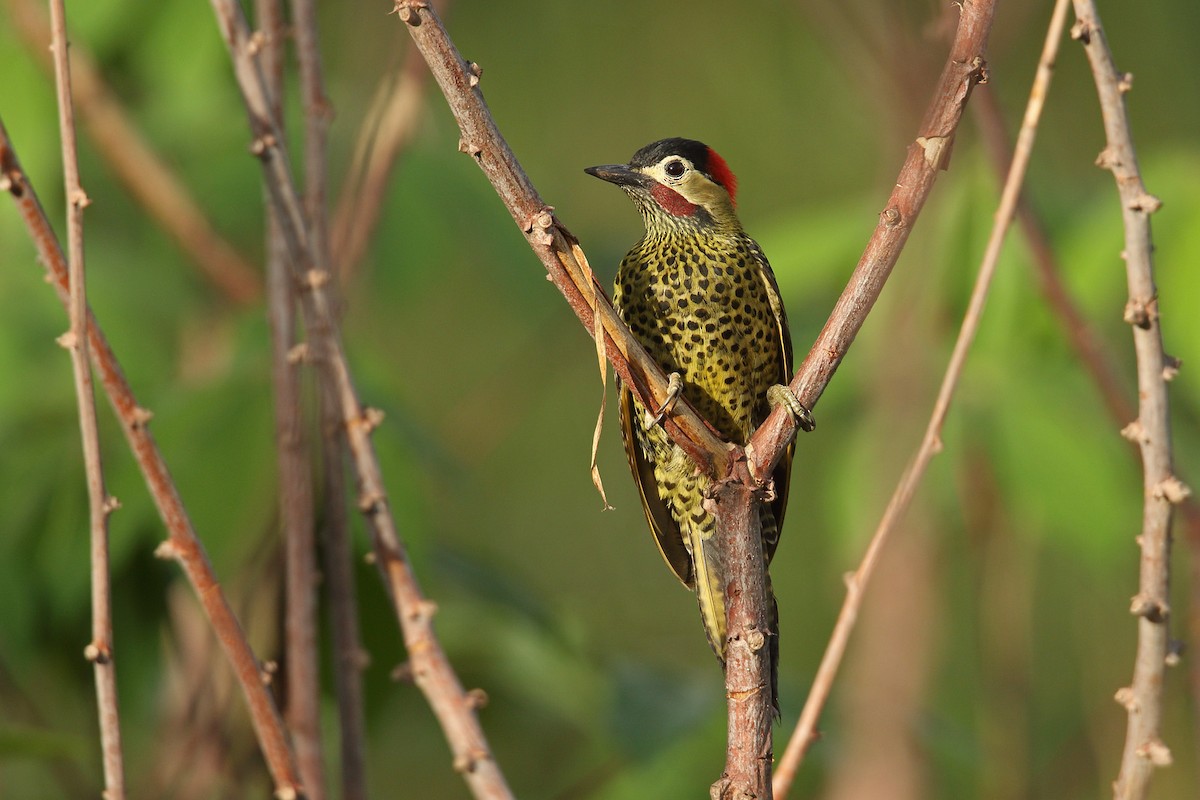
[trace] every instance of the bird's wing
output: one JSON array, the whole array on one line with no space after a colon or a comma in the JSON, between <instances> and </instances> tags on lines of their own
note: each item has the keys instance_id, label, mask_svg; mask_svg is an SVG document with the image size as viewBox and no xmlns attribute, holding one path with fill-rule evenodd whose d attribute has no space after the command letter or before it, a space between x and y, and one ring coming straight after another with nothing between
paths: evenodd
<instances>
[{"instance_id":1,"label":"bird's wing","mask_svg":"<svg viewBox=\"0 0 1200 800\"><path fill-rule=\"evenodd\" d=\"M694 588L693 560L685 548L679 528L659 494L654 472L654 465L646 457L637 441L637 433L634 428L639 410L636 406L631 392L626 386L619 385L619 414L624 446L645 514L661 554L671 570L689 589Z\"/></svg>"},{"instance_id":2,"label":"bird's wing","mask_svg":"<svg viewBox=\"0 0 1200 800\"><path fill-rule=\"evenodd\" d=\"M787 317L776 280L767 258L757 243L751 240L751 250L759 266L758 275L762 281L777 324L776 359L778 366L777 383L787 385L791 380L793 369L793 354L791 338ZM793 438L777 465L772 475L775 491L775 498L770 505L777 523L774 541L764 541L764 550L768 563L774 554L779 538L788 501L791 466L795 450L795 439ZM761 424L762 418L755 422Z\"/></svg>"}]
</instances>

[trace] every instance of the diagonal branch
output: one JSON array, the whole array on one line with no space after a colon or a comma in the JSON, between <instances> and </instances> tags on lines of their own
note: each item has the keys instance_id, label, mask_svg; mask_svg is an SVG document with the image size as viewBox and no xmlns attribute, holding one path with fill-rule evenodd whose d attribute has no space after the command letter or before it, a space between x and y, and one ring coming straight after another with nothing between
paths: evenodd
<instances>
[{"instance_id":1,"label":"diagonal branch","mask_svg":"<svg viewBox=\"0 0 1200 800\"><path fill-rule=\"evenodd\" d=\"M274 780L278 797L299 798L299 781L295 764L276 706L262 678L260 666L218 582L206 552L192 524L148 425L153 414L139 405L112 350L90 311L87 317L88 348L95 367L170 536L157 551L160 556L177 559L195 591L245 694L255 732ZM18 160L2 121L0 121L0 189L10 193L64 306L69 304L68 265L46 215Z\"/></svg>"},{"instance_id":2,"label":"diagonal branch","mask_svg":"<svg viewBox=\"0 0 1200 800\"><path fill-rule=\"evenodd\" d=\"M956 130L974 85L988 80L984 55L994 13L994 0L968 0L961 4L961 15L948 59L931 103L874 232L836 306L789 386L806 408L813 408L829 383L877 299L934 185L938 172L947 168ZM796 422L782 409L776 409L756 432L746 450L752 453L752 473L768 476L795 432Z\"/></svg>"},{"instance_id":3,"label":"diagonal branch","mask_svg":"<svg viewBox=\"0 0 1200 800\"><path fill-rule=\"evenodd\" d=\"M67 206L69 295L67 304L71 330L59 342L69 350L72 363L79 416L89 504L92 582L92 639L84 652L93 665L96 688L106 799L124 800L125 785L113 647L109 551L109 516L118 503L106 493L102 464L92 376L88 361L87 323L88 319L84 255L83 210L90 202L80 183L64 0L50 2L53 56Z\"/></svg>"},{"instance_id":4,"label":"diagonal branch","mask_svg":"<svg viewBox=\"0 0 1200 800\"><path fill-rule=\"evenodd\" d=\"M465 61L450 39L439 17L426 0L399 0L395 9L424 56L461 129L460 150L473 156L548 272L548 277L561 292L590 335L595 331L592 305L593 297L602 319L608 357L618 375L646 408L661 408L667 397L667 377L616 315L603 290L594 279L575 237L555 217L552 209L543 202L498 129L479 88L480 66ZM669 435L706 473L724 475L729 465L728 447L682 397L663 423Z\"/></svg>"},{"instance_id":5,"label":"diagonal branch","mask_svg":"<svg viewBox=\"0 0 1200 800\"><path fill-rule=\"evenodd\" d=\"M1119 775L1113 787L1117 800L1136 800L1147 797L1154 768L1171 764L1171 752L1161 738L1164 673L1169 652L1169 545L1173 505L1186 499L1191 491L1173 474L1167 384L1174 372L1163 350L1154 275L1150 217L1162 203L1147 192L1141 178L1123 95L1131 88L1131 77L1117 70L1094 4L1088 0L1073 0L1077 20L1071 36L1083 43L1096 82L1107 143L1096 164L1113 172L1121 202L1125 237L1124 251L1129 297L1124 316L1133 329L1139 402L1138 417L1121 432L1140 447L1143 464L1143 526L1138 540L1141 550L1138 593L1133 598L1131 610L1138 618L1138 639L1132 684L1116 693L1128 713L1127 733Z\"/></svg>"},{"instance_id":6,"label":"diagonal branch","mask_svg":"<svg viewBox=\"0 0 1200 800\"><path fill-rule=\"evenodd\" d=\"M858 569L847 577L847 595L801 716L780 764L776 777L776 791L782 798L789 791L802 759L815 737L817 719L827 699L857 617L866 586L872 576L883 546L896 524L906 511L931 459L941 448L941 432L969 350L978 329L1005 235L1011 223L1028 164L1064 27L1068 0L1058 0L1048 30L1015 152L1005 182L995 220L979 269L975 285L922 442L896 488Z\"/></svg>"}]
</instances>

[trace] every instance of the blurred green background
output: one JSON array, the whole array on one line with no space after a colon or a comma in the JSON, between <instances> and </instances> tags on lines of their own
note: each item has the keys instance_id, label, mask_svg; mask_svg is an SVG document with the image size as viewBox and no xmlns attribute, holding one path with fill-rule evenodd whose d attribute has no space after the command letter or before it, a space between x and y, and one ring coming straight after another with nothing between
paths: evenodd
<instances>
[{"instance_id":1,"label":"blurred green background","mask_svg":"<svg viewBox=\"0 0 1200 800\"><path fill-rule=\"evenodd\" d=\"M464 682L490 695L481 719L514 790L523 798L699 797L721 772L725 730L722 682L689 597L664 568L644 524L610 412L599 459L614 510L604 512L588 477L588 452L600 394L593 349L478 169L455 149L459 134L436 87L390 180L380 226L345 295L345 342L363 401L388 413L375 439L400 527L425 590L438 602L437 630ZM888 549L795 796L830 798L1090 798L1107 794L1118 767L1126 714L1111 698L1132 674L1141 472L1040 293L1021 236L1012 235L938 456L903 527ZM622 194L582 173L665 136L699 137L720 151L739 175L741 219L770 256L789 309L797 355L806 353L869 237L945 57L949 4L899 3L498 3L458 0L445 17L462 54L483 66L483 88L499 125L533 181L608 281L641 225ZM144 407L186 504L261 657L278 659L280 578L267 328L262 306L230 303L136 203L86 135L81 136L90 301ZM55 342L67 321L8 202L0 213L0 783L5 798L97 796L100 778L91 670L80 654L89 637L86 502L69 361ZM998 184L972 115L878 307L815 412L820 425L798 445L789 518L772 572L782 614L782 717L776 751L796 721L854 565L924 427L991 222ZM240 702L177 568L151 556L164 532L117 426L101 406L108 489L124 504L112 521L117 668L131 797L264 797L269 789ZM70 6L72 39L91 53L127 111L229 240L261 263L263 219L259 173L226 54L207 4L105 2ZM1185 363L1171 390L1177 469L1200 482L1200 225L1199 5L1175 1L1100 6L1119 66L1137 76L1128 103L1147 187L1165 203L1153 222L1166 349ZM1135 398L1119 212L1111 176L1092 165L1104 138L1082 48L1065 41L1027 185L1071 289ZM368 774L375 797L456 798L469 796L420 692L388 678L404 651L374 571L363 564L359 578L367 650ZM335 109L330 160L335 197L376 85L400 66L410 39L385 3L321 8L327 89ZM63 206L53 85L10 20L19 0L9 0L0 16L0 113L56 226ZM989 50L990 84L1014 131L1037 60L1050 3L1001 3ZM1168 674L1165 731L1176 764L1155 776L1155 798L1198 797L1196 713L1188 657ZM1182 534L1176 547L1173 635L1188 640L1191 553ZM337 752L326 653L326 748ZM288 127L300 129L293 81Z\"/></svg>"}]
</instances>

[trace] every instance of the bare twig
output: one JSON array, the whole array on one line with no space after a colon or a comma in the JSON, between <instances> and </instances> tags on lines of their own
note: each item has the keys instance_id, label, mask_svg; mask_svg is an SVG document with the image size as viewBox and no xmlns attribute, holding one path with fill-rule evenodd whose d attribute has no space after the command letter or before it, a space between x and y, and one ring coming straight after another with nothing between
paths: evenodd
<instances>
[{"instance_id":1,"label":"bare twig","mask_svg":"<svg viewBox=\"0 0 1200 800\"><path fill-rule=\"evenodd\" d=\"M74 79L76 104L91 140L119 179L146 210L178 243L209 281L229 299L242 304L255 303L261 294L261 280L247 258L220 235L177 177L133 124L84 47L73 44L70 65ZM20 36L39 62L50 68L45 46L50 32L36 0L9 0L10 15Z\"/></svg>"},{"instance_id":2,"label":"bare twig","mask_svg":"<svg viewBox=\"0 0 1200 800\"><path fill-rule=\"evenodd\" d=\"M1096 82L1107 142L1096 163L1113 172L1121 202L1125 237L1124 251L1129 295L1123 318L1132 326L1137 367L1139 407L1137 419L1124 428L1123 435L1138 443L1142 453L1144 502L1138 593L1133 598L1131 610L1138 618L1138 643L1132 684L1117 691L1117 699L1128 711L1128 725L1120 772L1113 788L1117 800L1136 800L1147 797L1154 768L1171 764L1171 752L1161 738L1164 672L1169 652L1169 559L1170 529L1173 506L1188 497L1189 489L1173 474L1172 465L1167 382L1173 373L1163 350L1154 277L1150 217L1162 203L1147 192L1141 178L1123 97L1131 87L1132 77L1117 70L1094 4L1088 0L1073 0L1077 21L1070 33L1083 44Z\"/></svg>"},{"instance_id":3,"label":"bare twig","mask_svg":"<svg viewBox=\"0 0 1200 800\"><path fill-rule=\"evenodd\" d=\"M439 17L426 0L400 0L395 9L421 51L461 129L460 150L471 155L484 172L555 284L590 335L595 329L590 302L594 299L602 316L608 356L617 374L646 408L661 408L667 397L667 380L664 373L616 315L603 290L589 276L593 273L581 265L582 252L575 238L557 219L537 193L496 126L479 87L481 67L465 61L451 41ZM726 474L729 464L729 448L683 397L679 399L662 423L672 438L704 471L716 475Z\"/></svg>"},{"instance_id":4,"label":"bare twig","mask_svg":"<svg viewBox=\"0 0 1200 800\"><path fill-rule=\"evenodd\" d=\"M782 798L789 791L803 757L814 738L817 720L829 694L857 616L863 595L889 534L906 510L930 460L941 448L940 434L969 349L978 328L1005 234L1011 221L1024 177L1062 34L1068 0L1059 0L1052 16L1014 155L972 295L923 440L894 493L858 569L847 577L847 595L803 711L776 773L776 793Z\"/></svg>"},{"instance_id":5,"label":"bare twig","mask_svg":"<svg viewBox=\"0 0 1200 800\"><path fill-rule=\"evenodd\" d=\"M295 764L275 703L262 680L261 669L219 585L206 552L195 531L165 463L147 426L153 414L138 404L114 354L90 311L86 319L89 353L170 536L158 549L159 556L177 559L194 588L245 694L256 734L275 783L277 796L282 799L300 798L299 781ZM68 268L57 240L34 191L20 165L4 125L0 121L0 189L12 195L46 270L65 307L69 302Z\"/></svg>"},{"instance_id":6,"label":"bare twig","mask_svg":"<svg viewBox=\"0 0 1200 800\"><path fill-rule=\"evenodd\" d=\"M87 310L83 228L83 210L90 202L80 183L64 0L52 0L50 4L52 43L67 207L69 295L68 299L69 331L59 342L69 350L73 368L89 502L92 603L92 638L84 653L94 666L106 799L121 800L126 796L115 671L111 609L108 517L118 504L106 492L102 465L92 377L88 361Z\"/></svg>"},{"instance_id":7,"label":"bare twig","mask_svg":"<svg viewBox=\"0 0 1200 800\"><path fill-rule=\"evenodd\" d=\"M323 391L336 398L358 482L358 504L370 527L374 549L402 629L414 677L437 717L454 752L454 763L475 795L481 798L508 798L512 795L491 753L475 713L476 702L465 692L431 628L435 606L422 594L396 529L371 435L383 415L361 405L343 352L331 297L326 287L331 276L320 252L313 249L309 228L289 168L283 137L271 112L269 97L248 27L239 5L233 0L211 0L220 30L228 48L254 137L253 152L259 157L288 249L295 282L299 285L307 328Z\"/></svg>"},{"instance_id":8,"label":"bare twig","mask_svg":"<svg viewBox=\"0 0 1200 800\"><path fill-rule=\"evenodd\" d=\"M267 227L267 304L271 338L280 521L284 554L284 662L286 670L284 716L294 746L301 779L310 800L324 800L325 784L320 733L319 637L317 631L317 579L313 488L301 393L301 346L297 346L295 311L297 296L288 265L289 253L267 188L263 189ZM261 56L276 118L281 119L287 32L281 0L256 0L256 16L263 38Z\"/></svg>"}]
</instances>

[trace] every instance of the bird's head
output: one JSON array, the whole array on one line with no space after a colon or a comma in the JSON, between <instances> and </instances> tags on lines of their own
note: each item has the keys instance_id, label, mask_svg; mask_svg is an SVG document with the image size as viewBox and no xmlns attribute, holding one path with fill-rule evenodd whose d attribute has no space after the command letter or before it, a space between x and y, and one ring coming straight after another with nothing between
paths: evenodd
<instances>
[{"instance_id":1,"label":"bird's head","mask_svg":"<svg viewBox=\"0 0 1200 800\"><path fill-rule=\"evenodd\" d=\"M585 171L589 174L620 186L631 198L641 213L650 232L664 225L671 229L705 229L718 228L741 229L734 210L737 183L734 175L724 160L713 149L698 141L680 138L670 138L654 142L637 151L628 164L589 167Z\"/></svg>"}]
</instances>

